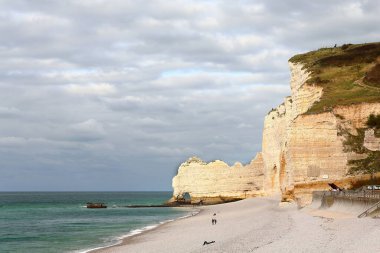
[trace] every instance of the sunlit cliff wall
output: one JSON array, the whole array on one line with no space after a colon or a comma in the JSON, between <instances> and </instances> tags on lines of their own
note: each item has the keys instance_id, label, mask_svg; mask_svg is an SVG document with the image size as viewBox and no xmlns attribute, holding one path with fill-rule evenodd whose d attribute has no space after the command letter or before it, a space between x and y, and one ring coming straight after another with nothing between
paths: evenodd
<instances>
[{"instance_id":1,"label":"sunlit cliff wall","mask_svg":"<svg viewBox=\"0 0 380 253\"><path fill-rule=\"evenodd\" d=\"M237 163L231 167L221 161L206 163L196 158L191 158L180 166L177 174L173 179L173 196L172 201L182 197L185 193L189 193L193 202L204 200L210 202L222 202L231 198L241 198L278 193L282 193L285 198L295 199L302 205L309 203L312 191L327 186L327 182L345 179L348 175L349 169L348 162L353 159L357 159L366 155L356 153L346 147L347 135L357 136L359 129L363 129L370 114L375 113L380 113L380 103L363 103L345 106L337 106L319 113L307 113L314 103L318 102L323 94L323 89L319 86L306 83L311 74L300 64L290 63L291 77L291 96L285 98L285 102L269 112L265 118L263 133L262 150L251 163L245 166ZM376 136L373 130L367 129L364 136L364 140L361 145L372 151L380 151L380 138ZM297 185L302 187L297 189Z\"/></svg>"},{"instance_id":2,"label":"sunlit cliff wall","mask_svg":"<svg viewBox=\"0 0 380 253\"><path fill-rule=\"evenodd\" d=\"M284 194L288 191L292 191L296 183L309 183L320 181L330 182L346 177L349 171L348 160L357 159L364 156L347 150L344 145L348 134L357 135L357 130L366 127L365 123L371 113L380 113L380 103L364 103L346 106L339 106L329 111L313 114L307 113L311 106L320 99L323 93L323 88L305 83L309 75L306 69L300 64L290 64L291 74L291 97L286 98L284 103L271 111L265 118L264 125L262 149L265 176L263 188L265 193L269 194L277 192ZM380 138L376 138L372 130L365 131L364 146L373 151L380 149ZM311 196L292 196L307 204L302 198ZM310 193L314 190L311 183L310 186Z\"/></svg>"}]
</instances>

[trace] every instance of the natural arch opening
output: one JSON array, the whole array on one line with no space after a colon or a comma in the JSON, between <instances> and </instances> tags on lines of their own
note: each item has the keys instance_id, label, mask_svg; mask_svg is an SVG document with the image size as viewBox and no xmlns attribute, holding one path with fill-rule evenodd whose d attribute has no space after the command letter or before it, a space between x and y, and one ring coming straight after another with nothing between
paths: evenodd
<instances>
[{"instance_id":1,"label":"natural arch opening","mask_svg":"<svg viewBox=\"0 0 380 253\"><path fill-rule=\"evenodd\" d=\"M185 192L182 196L185 202L191 202L191 195L187 192Z\"/></svg>"},{"instance_id":2,"label":"natural arch opening","mask_svg":"<svg viewBox=\"0 0 380 253\"><path fill-rule=\"evenodd\" d=\"M179 193L176 198L176 202L180 204L190 204L191 202L191 196L189 192L185 192L183 193Z\"/></svg>"},{"instance_id":3,"label":"natural arch opening","mask_svg":"<svg viewBox=\"0 0 380 253\"><path fill-rule=\"evenodd\" d=\"M177 202L181 204L190 204L191 202L191 197L190 193L186 192L185 193L179 194L177 197Z\"/></svg>"}]
</instances>

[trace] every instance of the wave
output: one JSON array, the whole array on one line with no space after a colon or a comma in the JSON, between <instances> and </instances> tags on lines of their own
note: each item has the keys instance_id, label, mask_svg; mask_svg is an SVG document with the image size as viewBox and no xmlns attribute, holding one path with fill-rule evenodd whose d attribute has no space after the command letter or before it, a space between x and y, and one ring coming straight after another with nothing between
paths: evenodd
<instances>
[{"instance_id":1,"label":"wave","mask_svg":"<svg viewBox=\"0 0 380 253\"><path fill-rule=\"evenodd\" d=\"M110 247L118 245L122 243L124 239L146 232L147 232L167 223L186 218L194 216L198 214L199 214L200 210L198 209L184 216L179 217L175 219L170 219L162 221L156 224L153 224L145 226L141 228L132 230L126 234L116 237L115 237L109 241L113 242L113 243L109 245L101 246L93 248L77 251L73 251L76 253L87 253L92 251Z\"/></svg>"}]
</instances>

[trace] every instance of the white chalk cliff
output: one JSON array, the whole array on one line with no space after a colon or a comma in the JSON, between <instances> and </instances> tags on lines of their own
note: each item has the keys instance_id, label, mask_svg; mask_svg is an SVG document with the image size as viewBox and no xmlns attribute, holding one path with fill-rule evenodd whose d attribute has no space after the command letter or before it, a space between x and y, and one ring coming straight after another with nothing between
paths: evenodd
<instances>
[{"instance_id":1,"label":"white chalk cliff","mask_svg":"<svg viewBox=\"0 0 380 253\"><path fill-rule=\"evenodd\" d=\"M263 194L262 188L263 180L263 165L260 152L249 164L244 166L240 163L236 163L231 167L222 161L217 161L206 163L194 156L180 166L177 174L173 179L173 187L174 189L172 201L180 200L187 192L191 197L192 203L196 203L202 200L209 203L226 201L256 196Z\"/></svg>"},{"instance_id":2,"label":"white chalk cliff","mask_svg":"<svg viewBox=\"0 0 380 253\"><path fill-rule=\"evenodd\" d=\"M380 103L365 103L347 106L338 106L326 112L311 114L306 113L313 104L319 100L323 93L322 88L317 86L304 83L308 78L308 71L300 64L290 63L291 74L291 97L286 98L284 103L268 114L265 118L264 125L262 149L265 176L263 188L267 195L275 192L282 193L293 190L298 183L310 183L321 180L331 181L341 179L347 175L349 169L348 161L359 157L359 155L345 150L344 143L346 139L342 132L347 131L356 135L356 129L365 127L365 123L371 113L380 113ZM366 131L366 138L363 144L373 150L379 150L379 138L375 138L373 131ZM295 196L301 198L304 196Z\"/></svg>"},{"instance_id":3,"label":"white chalk cliff","mask_svg":"<svg viewBox=\"0 0 380 253\"><path fill-rule=\"evenodd\" d=\"M342 179L346 176L349 168L348 161L359 155L344 148L345 136L341 133L345 131L355 135L358 128L363 128L368 117L372 113L380 113L380 103L364 103L345 106L338 106L317 114L308 114L307 112L315 102L319 100L323 94L323 89L319 86L306 84L310 74L301 64L290 63L291 77L291 96L287 97L283 103L273 110L265 117L263 135L262 150L251 163L245 166L238 163L231 167L221 161L205 163L198 159L191 159L181 165L177 174L173 179L173 202L188 192L194 202L204 200L230 198L243 198L266 194L294 192L294 188L300 183L304 184L317 181ZM372 129L365 132L364 146L370 150L380 150L380 139L375 136ZM301 199L302 195L293 197Z\"/></svg>"}]
</instances>

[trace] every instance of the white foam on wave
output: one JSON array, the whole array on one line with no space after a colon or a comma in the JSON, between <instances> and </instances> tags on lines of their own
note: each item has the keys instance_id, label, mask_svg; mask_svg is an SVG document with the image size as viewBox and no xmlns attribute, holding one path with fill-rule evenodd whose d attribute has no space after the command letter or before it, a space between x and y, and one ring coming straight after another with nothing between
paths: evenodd
<instances>
[{"instance_id":1,"label":"white foam on wave","mask_svg":"<svg viewBox=\"0 0 380 253\"><path fill-rule=\"evenodd\" d=\"M146 231L151 230L159 226L160 225L162 224L160 222L159 224L149 225L139 229L136 229L132 230L128 233L124 235L117 237L118 240L122 240L128 237L134 236L135 235L140 234Z\"/></svg>"},{"instance_id":2,"label":"white foam on wave","mask_svg":"<svg viewBox=\"0 0 380 253\"><path fill-rule=\"evenodd\" d=\"M132 230L126 234L124 235L119 236L109 241L116 241L116 242L110 245L103 246L84 250L76 251L72 252L79 253L87 253L96 250L100 249L114 246L120 244L125 239L142 233L153 229L164 224L178 220L190 217L197 215L200 211L201 210L196 210L184 216L179 217L175 219L170 219L159 222L158 224L148 225L142 228Z\"/></svg>"}]
</instances>

